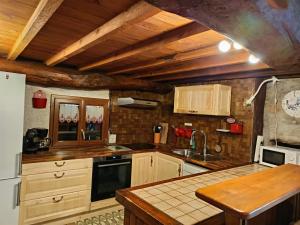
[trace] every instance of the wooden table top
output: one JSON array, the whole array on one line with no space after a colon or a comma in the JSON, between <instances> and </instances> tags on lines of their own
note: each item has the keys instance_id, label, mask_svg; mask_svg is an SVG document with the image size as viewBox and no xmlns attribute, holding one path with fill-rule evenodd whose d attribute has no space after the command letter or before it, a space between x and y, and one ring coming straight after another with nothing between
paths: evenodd
<instances>
[{"instance_id":1,"label":"wooden table top","mask_svg":"<svg viewBox=\"0 0 300 225\"><path fill-rule=\"evenodd\" d=\"M300 166L290 164L286 164L275 168L268 169L264 171L234 179L213 185L205 188L201 188L196 191L197 197L221 209L242 219L248 220L266 211L300 192Z\"/></svg>"}]
</instances>

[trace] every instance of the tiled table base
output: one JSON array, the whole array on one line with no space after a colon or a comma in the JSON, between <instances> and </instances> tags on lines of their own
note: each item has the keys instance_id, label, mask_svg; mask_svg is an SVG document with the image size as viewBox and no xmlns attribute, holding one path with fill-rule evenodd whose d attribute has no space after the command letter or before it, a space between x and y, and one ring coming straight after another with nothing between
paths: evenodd
<instances>
[{"instance_id":1,"label":"tiled table base","mask_svg":"<svg viewBox=\"0 0 300 225\"><path fill-rule=\"evenodd\" d=\"M163 212L185 225L195 224L222 212L223 211L201 200L195 196L195 192L197 189L238 177L261 171L267 169L268 167L256 164L244 166L220 171L179 180L132 191L135 195L144 200Z\"/></svg>"}]
</instances>

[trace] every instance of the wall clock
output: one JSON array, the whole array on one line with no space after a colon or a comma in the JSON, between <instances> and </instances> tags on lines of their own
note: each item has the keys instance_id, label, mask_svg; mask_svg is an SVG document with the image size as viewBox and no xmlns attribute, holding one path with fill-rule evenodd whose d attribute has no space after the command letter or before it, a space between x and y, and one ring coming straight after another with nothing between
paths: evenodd
<instances>
[{"instance_id":1,"label":"wall clock","mask_svg":"<svg viewBox=\"0 0 300 225\"><path fill-rule=\"evenodd\" d=\"M300 118L300 90L295 90L286 94L283 98L282 103L282 107L283 109L289 116L297 118Z\"/></svg>"}]
</instances>

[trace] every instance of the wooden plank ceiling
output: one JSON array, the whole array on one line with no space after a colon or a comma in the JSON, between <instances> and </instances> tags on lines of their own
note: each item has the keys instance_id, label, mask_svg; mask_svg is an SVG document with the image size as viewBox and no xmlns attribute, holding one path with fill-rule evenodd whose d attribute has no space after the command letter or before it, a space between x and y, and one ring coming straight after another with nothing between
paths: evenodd
<instances>
[{"instance_id":1,"label":"wooden plank ceiling","mask_svg":"<svg viewBox=\"0 0 300 225\"><path fill-rule=\"evenodd\" d=\"M23 0L14 1L3 0L0 4L0 57L15 60L29 59L43 63L48 66L62 66L74 68L83 71L101 72L105 75L115 77L122 75L129 78L163 82L171 82L193 78L213 76L222 76L235 73L260 70L270 70L269 66L263 63L249 65L248 58L250 53L247 49L233 50L222 54L217 47L218 43L226 37L198 23L184 17L161 10L143 1L131 0L121 0L117 1L103 0Z\"/></svg>"}]
</instances>

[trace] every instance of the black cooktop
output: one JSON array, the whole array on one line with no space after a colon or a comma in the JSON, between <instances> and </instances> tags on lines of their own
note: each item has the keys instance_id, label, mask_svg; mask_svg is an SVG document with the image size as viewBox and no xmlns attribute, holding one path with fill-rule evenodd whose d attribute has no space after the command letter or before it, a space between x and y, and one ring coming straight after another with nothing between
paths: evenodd
<instances>
[{"instance_id":1,"label":"black cooktop","mask_svg":"<svg viewBox=\"0 0 300 225\"><path fill-rule=\"evenodd\" d=\"M154 144L144 143L134 143L130 144L123 144L123 146L127 147L133 150L137 150L150 149L154 149L155 147L155 145Z\"/></svg>"}]
</instances>

